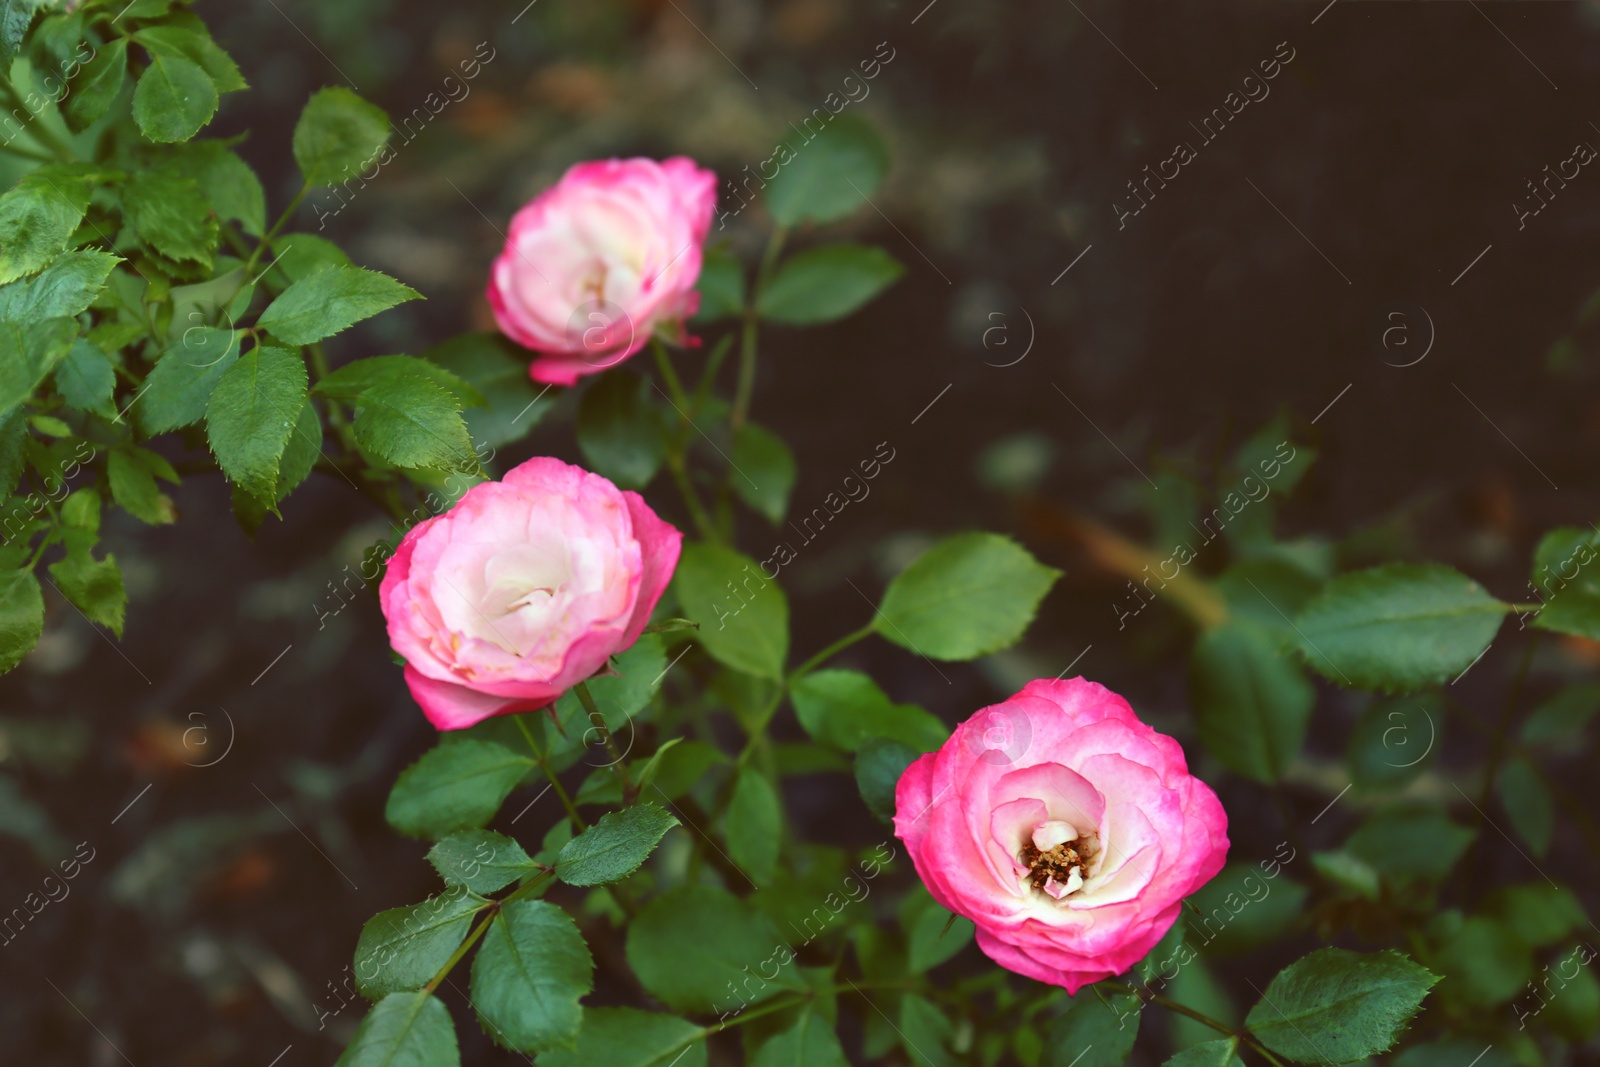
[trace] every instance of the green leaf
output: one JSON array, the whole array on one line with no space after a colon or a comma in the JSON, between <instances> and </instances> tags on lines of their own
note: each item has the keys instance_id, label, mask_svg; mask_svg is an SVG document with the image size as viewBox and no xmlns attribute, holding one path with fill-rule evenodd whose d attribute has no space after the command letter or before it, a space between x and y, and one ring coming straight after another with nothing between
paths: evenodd
<instances>
[{"instance_id":1,"label":"green leaf","mask_svg":"<svg viewBox=\"0 0 1600 1067\"><path fill-rule=\"evenodd\" d=\"M1381 891L1378 871L1364 859L1347 850L1342 850L1314 852L1311 857L1313 866L1319 875L1342 891L1355 894L1369 901L1378 901Z\"/></svg>"},{"instance_id":2,"label":"green leaf","mask_svg":"<svg viewBox=\"0 0 1600 1067\"><path fill-rule=\"evenodd\" d=\"M12 670L37 643L42 633L44 617L44 607L41 586L31 570L19 569L0 573L0 673Z\"/></svg>"},{"instance_id":3,"label":"green leaf","mask_svg":"<svg viewBox=\"0 0 1600 1067\"><path fill-rule=\"evenodd\" d=\"M158 489L155 478L159 470L155 462L161 458L145 450L130 447L110 451L107 461L107 474L112 496L116 504L144 523L152 525L168 524L176 520L176 510L173 502Z\"/></svg>"},{"instance_id":4,"label":"green leaf","mask_svg":"<svg viewBox=\"0 0 1600 1067\"><path fill-rule=\"evenodd\" d=\"M322 431L321 422L314 405L308 396L303 402L280 461L276 489L276 500L281 501L308 477L316 462L321 457Z\"/></svg>"},{"instance_id":5,"label":"green leaf","mask_svg":"<svg viewBox=\"0 0 1600 1067\"><path fill-rule=\"evenodd\" d=\"M357 401L353 428L358 444L365 450L398 467L427 468L475 473L482 469L457 403L450 393L424 376L380 382L364 390Z\"/></svg>"},{"instance_id":6,"label":"green leaf","mask_svg":"<svg viewBox=\"0 0 1600 1067\"><path fill-rule=\"evenodd\" d=\"M170 167L136 170L122 190L123 215L144 244L171 260L193 263L209 272L218 238L218 227L207 201L198 183Z\"/></svg>"},{"instance_id":7,"label":"green leaf","mask_svg":"<svg viewBox=\"0 0 1600 1067\"><path fill-rule=\"evenodd\" d=\"M1297 961L1274 977L1260 1002L1248 1012L1247 1027L1269 1049L1304 1064L1325 1065L1349 1063L1387 1051L1417 1011L1427 992L1440 978L1394 950L1364 954L1324 947Z\"/></svg>"},{"instance_id":8,"label":"green leaf","mask_svg":"<svg viewBox=\"0 0 1600 1067\"><path fill-rule=\"evenodd\" d=\"M1165 1061L1163 1067L1245 1067L1237 1054L1239 1038L1235 1036L1202 1042L1182 1051Z\"/></svg>"},{"instance_id":9,"label":"green leaf","mask_svg":"<svg viewBox=\"0 0 1600 1067\"><path fill-rule=\"evenodd\" d=\"M729 762L728 756L715 746L697 741L680 741L676 744L662 747L646 766L656 764L658 768L654 773L653 785L669 799L675 799L683 795L702 780L715 765ZM641 774L640 782L645 780Z\"/></svg>"},{"instance_id":10,"label":"green leaf","mask_svg":"<svg viewBox=\"0 0 1600 1067\"><path fill-rule=\"evenodd\" d=\"M1347 849L1383 874L1437 880L1443 879L1464 854L1476 836L1476 831L1453 824L1444 813L1435 809L1404 809L1382 813L1368 821L1350 837L1346 844Z\"/></svg>"},{"instance_id":11,"label":"green leaf","mask_svg":"<svg viewBox=\"0 0 1600 1067\"><path fill-rule=\"evenodd\" d=\"M90 190L83 178L61 167L44 166L26 175L0 197L0 283L10 282L38 271L67 247L74 232L82 221L89 205Z\"/></svg>"},{"instance_id":12,"label":"green leaf","mask_svg":"<svg viewBox=\"0 0 1600 1067\"><path fill-rule=\"evenodd\" d=\"M294 130L292 145L294 157L306 182L312 185L333 185L359 175L386 146L391 129L390 120L384 111L344 87L329 87L312 94L302 112Z\"/></svg>"},{"instance_id":13,"label":"green leaf","mask_svg":"<svg viewBox=\"0 0 1600 1067\"><path fill-rule=\"evenodd\" d=\"M1517 998L1535 969L1530 948L1509 925L1483 916L1474 916L1465 920L1430 961L1444 974L1440 995L1474 1009L1490 1009Z\"/></svg>"},{"instance_id":14,"label":"green leaf","mask_svg":"<svg viewBox=\"0 0 1600 1067\"><path fill-rule=\"evenodd\" d=\"M576 1047L571 1050L556 1050L539 1056L539 1067L698 1067L706 1067L707 1055L704 1040L709 1031L677 1017L629 1008L586 1008Z\"/></svg>"},{"instance_id":15,"label":"green leaf","mask_svg":"<svg viewBox=\"0 0 1600 1067\"><path fill-rule=\"evenodd\" d=\"M609 884L623 880L642 865L668 830L680 824L678 819L655 804L641 803L603 816L599 821L563 846L555 864L557 878L571 886L592 886Z\"/></svg>"},{"instance_id":16,"label":"green leaf","mask_svg":"<svg viewBox=\"0 0 1600 1067\"><path fill-rule=\"evenodd\" d=\"M8 496L18 487L25 465L28 436L28 422L25 409L18 408L8 415L0 413L0 497Z\"/></svg>"},{"instance_id":17,"label":"green leaf","mask_svg":"<svg viewBox=\"0 0 1600 1067\"><path fill-rule=\"evenodd\" d=\"M420 294L387 275L353 266L332 266L291 283L260 315L257 325L287 344L297 346L315 343L403 302L420 298Z\"/></svg>"},{"instance_id":18,"label":"green leaf","mask_svg":"<svg viewBox=\"0 0 1600 1067\"><path fill-rule=\"evenodd\" d=\"M6 70L9 82L9 69L13 60L18 56L22 42L27 34L38 6L37 0L0 0L0 64Z\"/></svg>"},{"instance_id":19,"label":"green leaf","mask_svg":"<svg viewBox=\"0 0 1600 1067\"><path fill-rule=\"evenodd\" d=\"M157 48L153 50L147 48L151 63L139 77L133 97L133 115L143 135L154 143L170 143L188 140L210 121L217 109L219 101L217 88L205 69L184 55Z\"/></svg>"},{"instance_id":20,"label":"green leaf","mask_svg":"<svg viewBox=\"0 0 1600 1067\"><path fill-rule=\"evenodd\" d=\"M1534 767L1527 759L1518 757L1508 761L1496 780L1497 793L1512 825L1529 846L1535 856L1542 857L1547 853L1553 838L1555 821L1554 802L1550 792Z\"/></svg>"},{"instance_id":21,"label":"green leaf","mask_svg":"<svg viewBox=\"0 0 1600 1067\"><path fill-rule=\"evenodd\" d=\"M108 628L120 639L122 635L127 598L120 569L112 555L96 560L92 554L93 536L69 541L68 555L48 568L63 595L91 621Z\"/></svg>"},{"instance_id":22,"label":"green leaf","mask_svg":"<svg viewBox=\"0 0 1600 1067\"><path fill-rule=\"evenodd\" d=\"M883 821L890 821L895 813L895 791L898 781L908 766L919 757L917 751L899 742L871 737L860 746L855 763L855 773L859 792L868 808Z\"/></svg>"},{"instance_id":23,"label":"green leaf","mask_svg":"<svg viewBox=\"0 0 1600 1067\"><path fill-rule=\"evenodd\" d=\"M750 1067L850 1067L832 1026L815 1010L808 1007L802 1011L799 1019L789 1028L780 1032L765 1042L750 1061Z\"/></svg>"},{"instance_id":24,"label":"green leaf","mask_svg":"<svg viewBox=\"0 0 1600 1067\"><path fill-rule=\"evenodd\" d=\"M1591 640L1600 639L1600 567L1592 566L1600 549L1600 531L1570 527L1554 529L1542 538L1535 552L1533 581L1544 605L1531 624L1540 629L1579 636Z\"/></svg>"},{"instance_id":25,"label":"green leaf","mask_svg":"<svg viewBox=\"0 0 1600 1067\"><path fill-rule=\"evenodd\" d=\"M907 968L911 974L923 974L954 957L974 939L975 927L971 920L953 915L937 904L927 892L914 890L902 907L902 925L906 928L908 945Z\"/></svg>"},{"instance_id":26,"label":"green leaf","mask_svg":"<svg viewBox=\"0 0 1600 1067\"><path fill-rule=\"evenodd\" d=\"M55 369L56 388L68 406L76 410L96 413L108 418L115 418L117 411L112 402L116 383L115 370L110 360L99 348L85 340L79 339Z\"/></svg>"},{"instance_id":27,"label":"green leaf","mask_svg":"<svg viewBox=\"0 0 1600 1067\"><path fill-rule=\"evenodd\" d=\"M1489 595L1477 582L1444 565L1394 563L1338 576L1301 611L1296 624L1303 639L1301 651L1311 665L1329 679L1345 686L1386 691L1408 691L1448 682L1465 671L1490 644L1509 606Z\"/></svg>"},{"instance_id":28,"label":"green leaf","mask_svg":"<svg viewBox=\"0 0 1600 1067\"><path fill-rule=\"evenodd\" d=\"M1582 1043L1595 1034L1600 1025L1600 983L1591 971L1580 966L1575 975L1559 988L1560 995L1552 998L1548 1013L1541 1019L1549 1030L1573 1043ZM1558 970L1564 970L1565 961L1580 964L1580 948L1574 947L1569 955L1558 961Z\"/></svg>"},{"instance_id":29,"label":"green leaf","mask_svg":"<svg viewBox=\"0 0 1600 1067\"><path fill-rule=\"evenodd\" d=\"M244 332L205 326L187 329L180 340L166 348L146 378L144 390L134 403L134 412L141 429L149 436L190 425L204 417L212 393L220 379L238 360Z\"/></svg>"},{"instance_id":30,"label":"green leaf","mask_svg":"<svg viewBox=\"0 0 1600 1067\"><path fill-rule=\"evenodd\" d=\"M248 85L231 57L214 42L204 22L186 12L171 17L164 24L145 26L134 33L134 39L153 55L158 52L171 56L186 58L201 67L211 79L217 91L223 93L247 89Z\"/></svg>"},{"instance_id":31,"label":"green leaf","mask_svg":"<svg viewBox=\"0 0 1600 1067\"><path fill-rule=\"evenodd\" d=\"M536 387L529 377L527 357L514 354L511 342L497 333L463 334L428 350L423 356L474 386L487 400L487 409L468 410L465 414L468 428L474 440L495 448L517 440L533 429L554 405L556 393L547 394L544 386Z\"/></svg>"},{"instance_id":32,"label":"green leaf","mask_svg":"<svg viewBox=\"0 0 1600 1067\"><path fill-rule=\"evenodd\" d=\"M80 133L104 116L121 91L126 80L128 39L119 36L102 46L81 70L61 108L66 125L75 133Z\"/></svg>"},{"instance_id":33,"label":"green leaf","mask_svg":"<svg viewBox=\"0 0 1600 1067\"><path fill-rule=\"evenodd\" d=\"M685 616L701 624L694 637L717 662L760 678L782 681L789 641L788 601L777 582L767 579L757 562L731 549L702 542L685 542L672 584Z\"/></svg>"},{"instance_id":34,"label":"green leaf","mask_svg":"<svg viewBox=\"0 0 1600 1067\"><path fill-rule=\"evenodd\" d=\"M781 438L754 423L746 423L734 436L730 459L736 472L743 472L741 476L732 478L731 485L741 500L776 526L783 521L797 476L797 467L792 452Z\"/></svg>"},{"instance_id":35,"label":"green leaf","mask_svg":"<svg viewBox=\"0 0 1600 1067\"><path fill-rule=\"evenodd\" d=\"M746 901L716 887L691 884L670 890L650 900L628 927L626 954L631 968L647 991L674 1010L715 1013L736 1008L742 1003L756 1003L783 992L800 992L807 988L797 966L783 958L781 947L785 942L773 924ZM729 982L741 993L737 997L729 990Z\"/></svg>"},{"instance_id":36,"label":"green leaf","mask_svg":"<svg viewBox=\"0 0 1600 1067\"><path fill-rule=\"evenodd\" d=\"M1545 881L1536 881L1521 885L1509 886L1496 890L1485 902L1484 912L1497 918L1508 926L1520 940L1533 947L1545 947L1556 943L1573 931L1587 924L1587 918L1582 905L1570 889L1555 886Z\"/></svg>"},{"instance_id":37,"label":"green leaf","mask_svg":"<svg viewBox=\"0 0 1600 1067\"><path fill-rule=\"evenodd\" d=\"M481 829L472 829L454 833L435 844L427 855L428 860L448 885L465 887L474 893L483 894L494 892L510 884L536 868L536 864L516 841L504 835Z\"/></svg>"},{"instance_id":38,"label":"green leaf","mask_svg":"<svg viewBox=\"0 0 1600 1067\"><path fill-rule=\"evenodd\" d=\"M593 987L593 963L581 933L564 910L546 901L519 899L504 905L491 923L472 965L470 997L484 1030L502 1047L532 1053L577 1047L583 1011L579 1002Z\"/></svg>"},{"instance_id":39,"label":"green leaf","mask_svg":"<svg viewBox=\"0 0 1600 1067\"><path fill-rule=\"evenodd\" d=\"M1043 1061L1044 1067L1066 1067L1078 1056L1077 1067L1119 1067L1126 1060L1137 1035L1143 1006L1138 996L1108 993L1101 999L1090 988L1075 995L1051 1028Z\"/></svg>"},{"instance_id":40,"label":"green leaf","mask_svg":"<svg viewBox=\"0 0 1600 1067\"><path fill-rule=\"evenodd\" d=\"M0 287L0 320L32 324L44 319L74 317L85 311L100 292L115 265L122 260L112 254L91 250L79 250L58 256L37 276Z\"/></svg>"},{"instance_id":41,"label":"green leaf","mask_svg":"<svg viewBox=\"0 0 1600 1067\"><path fill-rule=\"evenodd\" d=\"M1279 780L1300 752L1306 737L1315 700L1314 690L1297 665L1280 652L1272 635L1243 620L1206 630L1196 642L1190 672L1190 685L1200 737L1207 749L1224 767L1268 785Z\"/></svg>"},{"instance_id":42,"label":"green leaf","mask_svg":"<svg viewBox=\"0 0 1600 1067\"><path fill-rule=\"evenodd\" d=\"M958 1067L960 1061L953 1056L948 1049L955 1036L954 1025L944 1011L924 997L911 993L902 995L898 1024L895 1029L910 1062L920 1067Z\"/></svg>"},{"instance_id":43,"label":"green leaf","mask_svg":"<svg viewBox=\"0 0 1600 1067\"><path fill-rule=\"evenodd\" d=\"M262 236L265 224L265 196L260 180L248 164L219 140L192 141L173 152L173 162L180 172L197 183L218 218L236 220L246 235L258 238Z\"/></svg>"},{"instance_id":44,"label":"green leaf","mask_svg":"<svg viewBox=\"0 0 1600 1067\"><path fill-rule=\"evenodd\" d=\"M701 303L691 321L698 323L732 317L742 313L745 299L745 285L742 265L736 256L720 248L706 248L703 253L702 266L697 288Z\"/></svg>"},{"instance_id":45,"label":"green leaf","mask_svg":"<svg viewBox=\"0 0 1600 1067\"><path fill-rule=\"evenodd\" d=\"M724 836L728 846L729 858L758 884L769 882L775 875L782 839L783 824L781 803L776 790L768 779L754 768L746 767L739 771L725 817Z\"/></svg>"},{"instance_id":46,"label":"green leaf","mask_svg":"<svg viewBox=\"0 0 1600 1067\"><path fill-rule=\"evenodd\" d=\"M803 135L780 147L776 161L781 167L765 188L769 213L782 225L792 227L806 221L825 223L840 219L862 208L880 186L889 166L889 152L880 135L869 123L852 114L835 118L819 132L812 131L808 122Z\"/></svg>"},{"instance_id":47,"label":"green leaf","mask_svg":"<svg viewBox=\"0 0 1600 1067\"><path fill-rule=\"evenodd\" d=\"M841 244L808 249L784 261L761 294L757 309L762 318L775 322L796 325L825 323L845 317L871 300L903 274L905 268L879 247Z\"/></svg>"},{"instance_id":48,"label":"green leaf","mask_svg":"<svg viewBox=\"0 0 1600 1067\"><path fill-rule=\"evenodd\" d=\"M666 456L668 442L665 422L651 398L652 387L648 380L625 369L614 369L603 375L584 392L578 409L577 438L580 449L594 470L625 489L643 489L654 478Z\"/></svg>"},{"instance_id":49,"label":"green leaf","mask_svg":"<svg viewBox=\"0 0 1600 1067\"><path fill-rule=\"evenodd\" d=\"M276 267L290 282L297 282L328 267L351 267L352 263L344 251L331 241L309 233L290 233L277 238L271 243Z\"/></svg>"},{"instance_id":50,"label":"green leaf","mask_svg":"<svg viewBox=\"0 0 1600 1067\"><path fill-rule=\"evenodd\" d=\"M820 670L806 674L791 686L790 697L802 727L816 740L854 753L870 738L884 738L901 742L920 753L938 749L951 732L937 717L914 705L893 703L869 676L852 670Z\"/></svg>"},{"instance_id":51,"label":"green leaf","mask_svg":"<svg viewBox=\"0 0 1600 1067\"><path fill-rule=\"evenodd\" d=\"M1365 791L1398 790L1421 775L1431 765L1444 716L1437 700L1426 694L1379 700L1366 711L1351 734L1346 757L1356 789Z\"/></svg>"},{"instance_id":52,"label":"green leaf","mask_svg":"<svg viewBox=\"0 0 1600 1067\"><path fill-rule=\"evenodd\" d=\"M307 371L298 351L258 346L238 359L218 380L207 405L207 436L224 475L261 503L274 506L278 498L278 480L281 457L293 434L306 399Z\"/></svg>"},{"instance_id":53,"label":"green leaf","mask_svg":"<svg viewBox=\"0 0 1600 1067\"><path fill-rule=\"evenodd\" d=\"M483 393L445 368L426 360L406 355L385 355L355 360L336 369L317 382L317 392L330 398L347 401L358 399L361 393L374 386L386 383L427 380L448 392L460 407L480 406L486 403Z\"/></svg>"},{"instance_id":54,"label":"green leaf","mask_svg":"<svg viewBox=\"0 0 1600 1067\"><path fill-rule=\"evenodd\" d=\"M478 740L459 740L439 744L400 774L389 796L385 814L392 827L409 836L438 839L460 830L481 827L494 817L505 798L535 762L500 745Z\"/></svg>"},{"instance_id":55,"label":"green leaf","mask_svg":"<svg viewBox=\"0 0 1600 1067\"><path fill-rule=\"evenodd\" d=\"M1520 740L1530 744L1550 744L1554 743L1581 744L1585 726L1600 708L1600 683L1585 683L1570 686L1537 708L1528 718L1519 732Z\"/></svg>"},{"instance_id":56,"label":"green leaf","mask_svg":"<svg viewBox=\"0 0 1600 1067\"><path fill-rule=\"evenodd\" d=\"M890 583L872 625L881 636L918 654L939 660L968 660L1006 648L1020 640L1041 601L1061 573L1042 564L1008 537L990 533L975 532L948 537L927 550Z\"/></svg>"},{"instance_id":57,"label":"green leaf","mask_svg":"<svg viewBox=\"0 0 1600 1067\"><path fill-rule=\"evenodd\" d=\"M1185 909L1182 918L1187 943L1195 949L1203 949L1209 955L1242 952L1284 937L1293 927L1303 912L1309 893L1308 887L1282 876L1281 869L1269 873L1266 867L1235 863L1228 866L1190 898L1193 907Z\"/></svg>"},{"instance_id":58,"label":"green leaf","mask_svg":"<svg viewBox=\"0 0 1600 1067\"><path fill-rule=\"evenodd\" d=\"M474 916L490 902L458 886L418 904L379 912L362 927L355 952L353 968L358 988L365 997L376 1000L390 994L423 987L452 956L468 934Z\"/></svg>"},{"instance_id":59,"label":"green leaf","mask_svg":"<svg viewBox=\"0 0 1600 1067\"><path fill-rule=\"evenodd\" d=\"M335 1067L459 1067L460 1057L450 1013L435 996L419 992L391 994L378 1003L363 1020L350 1044L336 1062Z\"/></svg>"},{"instance_id":60,"label":"green leaf","mask_svg":"<svg viewBox=\"0 0 1600 1067\"><path fill-rule=\"evenodd\" d=\"M1457 1036L1406 1046L1390 1061L1394 1067L1460 1067L1465 1064L1469 1067L1517 1067L1519 1061L1511 1050L1499 1046L1486 1048L1475 1037Z\"/></svg>"},{"instance_id":61,"label":"green leaf","mask_svg":"<svg viewBox=\"0 0 1600 1067\"><path fill-rule=\"evenodd\" d=\"M13 322L0 321L0 416L24 404L55 367L70 351L77 325L68 319L49 319L26 326L20 326Z\"/></svg>"}]
</instances>

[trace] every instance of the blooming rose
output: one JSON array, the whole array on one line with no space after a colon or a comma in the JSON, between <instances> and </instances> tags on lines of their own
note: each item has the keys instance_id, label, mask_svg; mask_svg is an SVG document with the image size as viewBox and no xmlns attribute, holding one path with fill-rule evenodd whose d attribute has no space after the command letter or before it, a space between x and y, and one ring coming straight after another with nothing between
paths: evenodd
<instances>
[{"instance_id":1,"label":"blooming rose","mask_svg":"<svg viewBox=\"0 0 1600 1067\"><path fill-rule=\"evenodd\" d=\"M1228 846L1225 813L1212 790L1189 774L1180 745L1141 722L1125 700L1096 683L1078 679L1033 681L1005 702L981 710L959 726L938 752L922 755L897 782L895 827L924 883L941 906L974 920L978 945L990 958L1010 970L1075 992L1086 984L1121 973L1146 955L1178 918L1182 900L1222 869Z\"/></svg>"},{"instance_id":2,"label":"blooming rose","mask_svg":"<svg viewBox=\"0 0 1600 1067\"><path fill-rule=\"evenodd\" d=\"M660 162L644 158L587 162L571 167L557 184L523 207L511 221L507 244L492 268L487 295L500 328L514 341L541 354L529 367L532 379L570 387L580 377L615 365L642 347L659 325L682 332L681 323L699 306L695 286L701 270L702 250L715 206L715 176L684 156Z\"/></svg>"},{"instance_id":3,"label":"blooming rose","mask_svg":"<svg viewBox=\"0 0 1600 1067\"><path fill-rule=\"evenodd\" d=\"M405 682L431 722L441 730L465 728L491 716L541 708L602 667L610 656L636 641L675 569L683 535L653 512L638 494L618 490L609 480L552 458L538 457L510 470L501 481L472 486L448 512L420 523L406 534L388 565L379 593L392 647L407 660Z\"/></svg>"}]
</instances>

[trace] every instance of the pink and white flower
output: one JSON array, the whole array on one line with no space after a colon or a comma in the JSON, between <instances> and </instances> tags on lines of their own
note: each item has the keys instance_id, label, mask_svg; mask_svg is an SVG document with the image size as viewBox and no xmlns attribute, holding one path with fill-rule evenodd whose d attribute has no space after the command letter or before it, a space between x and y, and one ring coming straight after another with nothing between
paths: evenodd
<instances>
[{"instance_id":1,"label":"pink and white flower","mask_svg":"<svg viewBox=\"0 0 1600 1067\"><path fill-rule=\"evenodd\" d=\"M1222 869L1228 848L1226 816L1213 790L1190 775L1179 743L1141 722L1125 699L1095 683L1075 679L1033 681L1005 702L982 709L960 726L937 752L924 755L907 768L897 785L895 827L924 883L940 905L975 922L979 949L1010 970L1075 992L1089 983L1121 973L1147 955L1180 915L1181 901Z\"/></svg>"},{"instance_id":2,"label":"pink and white flower","mask_svg":"<svg viewBox=\"0 0 1600 1067\"><path fill-rule=\"evenodd\" d=\"M518 211L511 221L506 245L491 269L487 295L498 325L508 337L539 354L530 367L530 377L543 383L571 386L581 377L614 366L645 345L657 328L683 335L683 322L698 308L696 285L702 266L702 251L716 203L716 176L684 156L659 162L645 158L586 162L572 166L558 182Z\"/></svg>"},{"instance_id":3,"label":"pink and white flower","mask_svg":"<svg viewBox=\"0 0 1600 1067\"><path fill-rule=\"evenodd\" d=\"M379 592L392 647L406 659L405 681L430 721L440 730L462 729L491 716L541 708L604 666L610 656L635 643L676 568L682 533L659 518L637 493L621 491L607 479L552 458L539 457L510 470L501 481L474 485L448 512L422 522L407 533L389 563Z\"/></svg>"}]
</instances>

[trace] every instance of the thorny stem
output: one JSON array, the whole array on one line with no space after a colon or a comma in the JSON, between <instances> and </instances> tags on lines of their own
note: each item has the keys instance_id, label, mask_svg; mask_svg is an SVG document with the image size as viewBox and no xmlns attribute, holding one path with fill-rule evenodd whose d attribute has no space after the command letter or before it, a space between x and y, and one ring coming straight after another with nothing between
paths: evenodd
<instances>
[{"instance_id":1,"label":"thorny stem","mask_svg":"<svg viewBox=\"0 0 1600 1067\"><path fill-rule=\"evenodd\" d=\"M575 825L580 832L588 827L558 777L550 767L547 759L528 727L522 714L511 715L512 720L518 725L535 757L537 764L546 777Z\"/></svg>"}]
</instances>

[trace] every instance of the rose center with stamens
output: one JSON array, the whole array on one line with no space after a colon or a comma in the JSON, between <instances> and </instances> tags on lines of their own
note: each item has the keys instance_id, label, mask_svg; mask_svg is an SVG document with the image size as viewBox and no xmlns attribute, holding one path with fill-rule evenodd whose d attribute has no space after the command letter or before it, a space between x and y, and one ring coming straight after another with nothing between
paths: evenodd
<instances>
[{"instance_id":1,"label":"rose center with stamens","mask_svg":"<svg viewBox=\"0 0 1600 1067\"><path fill-rule=\"evenodd\" d=\"M1027 868L1026 882L1057 900L1079 890L1088 878L1090 865L1098 850L1098 836L1092 832L1081 835L1067 823L1054 821L1039 824L1018 855L1018 862Z\"/></svg>"}]
</instances>

